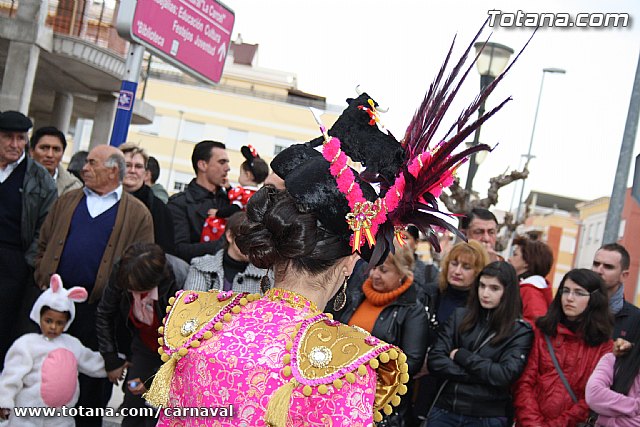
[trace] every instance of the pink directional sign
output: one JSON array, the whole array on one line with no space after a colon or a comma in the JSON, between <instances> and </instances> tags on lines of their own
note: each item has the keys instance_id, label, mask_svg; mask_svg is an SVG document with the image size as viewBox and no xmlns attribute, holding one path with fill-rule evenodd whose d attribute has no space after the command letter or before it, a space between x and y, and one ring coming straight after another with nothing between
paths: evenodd
<instances>
[{"instance_id":1,"label":"pink directional sign","mask_svg":"<svg viewBox=\"0 0 640 427\"><path fill-rule=\"evenodd\" d=\"M214 0L122 0L118 20L118 32L124 37L141 44L154 53L183 70L213 83L218 83L221 77L226 57L230 44L235 17L234 12L224 5Z\"/></svg>"}]
</instances>

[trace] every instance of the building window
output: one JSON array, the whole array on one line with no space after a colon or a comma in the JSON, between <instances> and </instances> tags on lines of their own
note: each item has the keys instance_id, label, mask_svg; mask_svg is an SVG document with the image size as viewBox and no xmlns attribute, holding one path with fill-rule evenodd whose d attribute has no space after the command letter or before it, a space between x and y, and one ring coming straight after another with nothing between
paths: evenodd
<instances>
[{"instance_id":1,"label":"building window","mask_svg":"<svg viewBox=\"0 0 640 427\"><path fill-rule=\"evenodd\" d=\"M179 172L174 172L173 175L174 180L173 185L173 192L180 192L185 190L189 182L193 179L193 175L185 173Z\"/></svg>"},{"instance_id":2,"label":"building window","mask_svg":"<svg viewBox=\"0 0 640 427\"><path fill-rule=\"evenodd\" d=\"M282 151L290 146L295 143L295 141L287 138L277 137L275 137L274 147L274 151L273 155L275 156L277 155Z\"/></svg>"},{"instance_id":3,"label":"building window","mask_svg":"<svg viewBox=\"0 0 640 427\"><path fill-rule=\"evenodd\" d=\"M231 149L239 151L242 146L248 145L249 133L246 131L229 128L227 132L227 137L224 142L227 148L227 149Z\"/></svg>"},{"instance_id":4,"label":"building window","mask_svg":"<svg viewBox=\"0 0 640 427\"><path fill-rule=\"evenodd\" d=\"M180 132L180 139L191 142L198 142L203 139L205 123L194 122L188 120L184 120Z\"/></svg>"},{"instance_id":5,"label":"building window","mask_svg":"<svg viewBox=\"0 0 640 427\"><path fill-rule=\"evenodd\" d=\"M162 116L155 114L154 118L152 123L147 125L139 125L138 130L142 133L144 133L154 135L159 135L160 131L160 127L162 119Z\"/></svg>"}]
</instances>

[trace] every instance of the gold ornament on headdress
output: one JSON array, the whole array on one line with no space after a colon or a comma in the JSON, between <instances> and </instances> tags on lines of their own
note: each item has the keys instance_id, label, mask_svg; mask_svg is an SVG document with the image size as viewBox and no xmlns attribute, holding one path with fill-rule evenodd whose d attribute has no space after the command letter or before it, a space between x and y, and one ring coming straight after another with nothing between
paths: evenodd
<instances>
[{"instance_id":1,"label":"gold ornament on headdress","mask_svg":"<svg viewBox=\"0 0 640 427\"><path fill-rule=\"evenodd\" d=\"M354 233L352 247L354 252L359 251L361 247L361 241L363 232L369 246L370 247L375 244L375 239L371 231L372 221L377 214L379 209L377 205L369 201L357 202L354 207L353 211L347 214L346 217L347 222L350 228Z\"/></svg>"}]
</instances>

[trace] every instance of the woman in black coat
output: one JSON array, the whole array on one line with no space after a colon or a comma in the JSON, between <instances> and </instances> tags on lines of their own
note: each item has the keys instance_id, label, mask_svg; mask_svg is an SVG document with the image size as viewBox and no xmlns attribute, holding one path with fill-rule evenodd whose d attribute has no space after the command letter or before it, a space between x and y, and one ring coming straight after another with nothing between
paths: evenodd
<instances>
[{"instance_id":1,"label":"woman in black coat","mask_svg":"<svg viewBox=\"0 0 640 427\"><path fill-rule=\"evenodd\" d=\"M429 353L428 364L430 374L446 379L427 419L430 427L459 425L484 427L488 426L503 427L507 425L511 412L511 386L519 377L524 369L533 338L533 331L530 325L521 319L522 307L516 273L510 264L498 261L490 264L482 270L472 289L467 307L456 310L439 334L436 343Z\"/></svg>"},{"instance_id":2,"label":"woman in black coat","mask_svg":"<svg viewBox=\"0 0 640 427\"><path fill-rule=\"evenodd\" d=\"M334 313L334 317L341 322L363 328L379 339L398 346L407 355L408 372L411 377L421 368L426 353L428 338L428 319L424 305L417 301L417 294L413 281L413 252L407 247L396 247L395 254L389 254L384 263L370 271L368 279L362 276L359 282L350 281L346 306L341 310ZM382 421L378 426L404 426L403 416L408 406L408 400L403 398L403 402L396 412ZM361 273L365 263L356 267L355 274Z\"/></svg>"},{"instance_id":3,"label":"woman in black coat","mask_svg":"<svg viewBox=\"0 0 640 427\"><path fill-rule=\"evenodd\" d=\"M123 371L127 369L126 380L123 385L124 396L123 407L130 408L144 408L146 405L142 395L150 385L153 376L162 364L157 348L158 329L166 312L168 301L182 287L177 284L173 270L162 249L157 244L137 243L130 246L114 267L109 281L97 309L96 320L96 331L98 339L99 350L104 359L109 379L116 384L122 379ZM137 426L144 427L155 426L157 420L152 417L123 417L122 426L127 427ZM121 357L124 353L126 360Z\"/></svg>"}]
</instances>

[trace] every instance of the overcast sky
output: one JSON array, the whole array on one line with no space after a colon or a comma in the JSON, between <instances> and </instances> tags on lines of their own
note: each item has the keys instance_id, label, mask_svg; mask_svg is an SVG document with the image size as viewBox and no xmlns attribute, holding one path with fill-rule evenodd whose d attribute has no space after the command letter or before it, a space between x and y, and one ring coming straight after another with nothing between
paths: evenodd
<instances>
[{"instance_id":1,"label":"overcast sky","mask_svg":"<svg viewBox=\"0 0 640 427\"><path fill-rule=\"evenodd\" d=\"M535 156L525 194L531 189L587 200L610 195L614 178L640 46L640 0L493 1L475 0L430 1L328 0L319 1L251 0L226 0L225 4L236 12L234 36L240 33L246 43L259 43L258 66L297 73L299 89L327 97L329 103L344 106L344 99L354 95L354 87L359 83L380 103L391 108L382 118L385 124L399 139L441 63L452 39L457 33L456 54L463 50L486 18L488 9L516 13L519 8L525 12L604 13L630 13L632 24L627 28L577 28L540 30L502 84L488 100L487 107L493 106L509 95L514 100L482 128L481 141L498 147L480 166L474 188L485 192L490 177L522 166L521 155L527 153L543 68L552 67L566 69L566 75L546 74L532 152ZM529 28L495 28L484 32L494 41L520 50L533 31ZM473 99L479 89L479 73L472 71L442 130L448 129L452 119ZM500 191L499 208L511 207L514 190L513 185ZM464 184L466 167L459 172ZM634 154L640 151L637 143Z\"/></svg>"}]
</instances>

